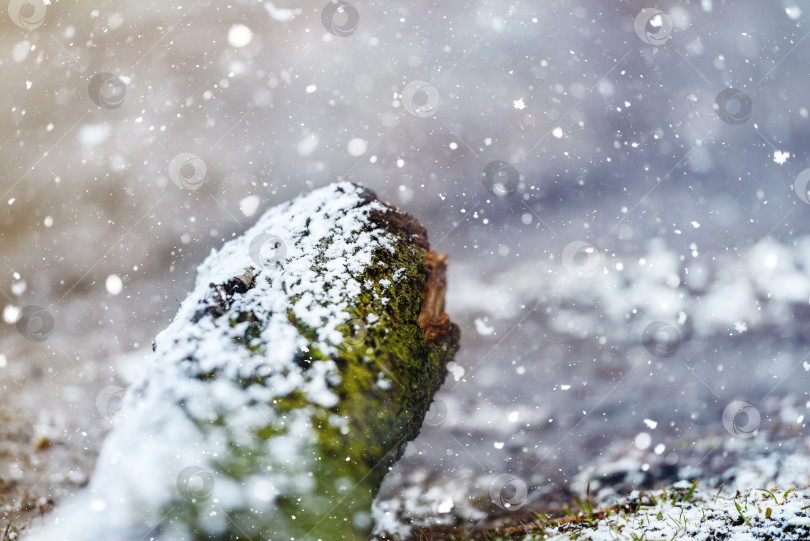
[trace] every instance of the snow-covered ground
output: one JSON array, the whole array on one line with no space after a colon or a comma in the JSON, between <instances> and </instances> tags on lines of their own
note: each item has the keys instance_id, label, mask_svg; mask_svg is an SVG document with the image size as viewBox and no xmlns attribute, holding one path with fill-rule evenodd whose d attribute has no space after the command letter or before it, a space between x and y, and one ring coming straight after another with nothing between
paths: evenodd
<instances>
[{"instance_id":1,"label":"snow-covered ground","mask_svg":"<svg viewBox=\"0 0 810 541\"><path fill-rule=\"evenodd\" d=\"M805 326L787 323L801 320L807 309L810 279L803 261L810 253L806 237L787 247L768 237L750 249L746 258L719 256L703 264L697 251L680 260L677 253L655 241L645 255L604 254L591 276L572 275L560 261L548 260L504 270L503 285L489 283L472 270L461 268L461 286L449 299L466 315L467 343L479 343L472 352L462 350L435 407L435 416L388 480L377 511L423 524L481 519L491 506L490 490L499 477L509 473L527 491L520 505L550 505L565 499L558 489L584 493L588 478L600 479L622 493L671 481L714 475L732 465L789 445L798 453L810 449L806 426L810 413L807 385L810 363ZM704 276L700 286L693 280L697 267ZM810 482L806 475L793 481L801 486Z\"/></svg>"},{"instance_id":2,"label":"snow-covered ground","mask_svg":"<svg viewBox=\"0 0 810 541\"><path fill-rule=\"evenodd\" d=\"M523 508L553 507L582 487L583 474L613 471L603 483L630 490L702 472L721 472L784 445L806 450L810 327L810 208L805 191L809 134L805 67L810 60L809 7L798 1L667 0L654 5L669 16L633 25L649 3L600 1L354 2L325 28L322 3L235 1L230 4L148 0L100 6L89 2L50 2L41 22L12 20L13 1L0 21L0 108L4 113L0 190L2 326L0 337L0 406L28 426L33 443L0 455L0 476L17 487L0 491L0 508L11 512L24 497L61 499L85 482L129 371L175 314L193 283L194 270L211 248L246 230L259 212L294 195L340 178L362 183L426 223L434 248L450 255L448 312L462 327L462 347L428 426L393 470L377 503L378 513L426 524L476 520L502 510L491 498L492 481L527 490ZM27 306L41 306L54 322L41 341L17 328ZM520 183L502 166L502 177L485 177L496 160L513 165ZM31 460L16 460L23 447Z\"/></svg>"},{"instance_id":3,"label":"snow-covered ground","mask_svg":"<svg viewBox=\"0 0 810 541\"><path fill-rule=\"evenodd\" d=\"M748 540L758 539L803 540L810 536L810 518L807 511L810 499L803 490L796 491L794 486L784 489L745 488L741 490L719 486L702 487L683 481L662 490L643 494L635 491L620 500L612 512L606 516L589 516L592 522L588 524L572 522L546 528L542 531L529 533L525 539L562 540L572 539L573 533L578 533L577 539L596 541L622 539L667 540L685 538L704 541L709 539ZM806 462L806 456L795 457ZM586 502L587 514L592 513Z\"/></svg>"}]
</instances>

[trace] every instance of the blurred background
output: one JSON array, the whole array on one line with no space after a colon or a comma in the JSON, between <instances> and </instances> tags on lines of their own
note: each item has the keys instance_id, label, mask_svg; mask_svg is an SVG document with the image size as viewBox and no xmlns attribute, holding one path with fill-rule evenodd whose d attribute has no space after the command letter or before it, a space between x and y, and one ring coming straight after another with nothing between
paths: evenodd
<instances>
[{"instance_id":1,"label":"blurred background","mask_svg":"<svg viewBox=\"0 0 810 541\"><path fill-rule=\"evenodd\" d=\"M462 348L421 434L388 476L375 515L405 525L481 524L531 511L556 512L584 487L623 490L716 470L779 447L806 449L810 323L810 200L808 196L810 5L792 0L618 2L594 0L452 2L356 1L73 1L10 0L0 14L0 208L0 516L25 522L85 484L126 382L193 284L197 266L212 249L245 230L261 212L298 194L340 179L361 183L426 224L434 250L450 254L448 313L462 327Z\"/></svg>"}]
</instances>

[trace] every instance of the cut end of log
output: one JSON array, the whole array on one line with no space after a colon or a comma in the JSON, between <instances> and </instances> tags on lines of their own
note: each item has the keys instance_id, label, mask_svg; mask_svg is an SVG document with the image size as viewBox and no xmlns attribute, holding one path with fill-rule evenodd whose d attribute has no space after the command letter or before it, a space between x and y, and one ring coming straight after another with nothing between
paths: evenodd
<instances>
[{"instance_id":1,"label":"cut end of log","mask_svg":"<svg viewBox=\"0 0 810 541\"><path fill-rule=\"evenodd\" d=\"M426 261L428 268L428 276L425 287L424 298L420 313L418 317L418 324L424 332L425 340L431 342L446 336L451 332L451 322L449 316L444 310L447 285L446 275L448 255L444 254L437 254L434 250L429 250Z\"/></svg>"}]
</instances>

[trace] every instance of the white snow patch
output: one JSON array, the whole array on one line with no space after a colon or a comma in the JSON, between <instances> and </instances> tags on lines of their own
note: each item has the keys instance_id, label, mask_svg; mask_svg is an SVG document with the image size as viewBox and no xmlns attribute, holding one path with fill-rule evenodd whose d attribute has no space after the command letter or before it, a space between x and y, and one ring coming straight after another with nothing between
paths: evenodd
<instances>
[{"instance_id":1,"label":"white snow patch","mask_svg":"<svg viewBox=\"0 0 810 541\"><path fill-rule=\"evenodd\" d=\"M442 500L439 504L437 508L438 512L443 514L448 513L453 509L454 505L453 499L448 497Z\"/></svg>"},{"instance_id":2,"label":"white snow patch","mask_svg":"<svg viewBox=\"0 0 810 541\"><path fill-rule=\"evenodd\" d=\"M559 297L559 305L548 322L551 330L584 339L598 333L618 337L643 335L644 325L627 325L630 313L633 321L663 321L684 326L688 319L697 335L704 336L730 332L755 332L769 325L783 325L785 311L808 304L810 297L810 277L804 269L810 268L810 236L802 236L785 243L766 237L744 255L732 254L709 258L703 257L694 243L682 259L675 250L667 248L662 238L651 241L647 252L633 264L619 253L598 280L585 280L569 274L558 258L512 265L498 274L497 280L485 279L474 262L454 264L454 287L449 289L447 301L454 311L486 313L500 320L519 318L526 306L553 295Z\"/></svg>"}]
</instances>

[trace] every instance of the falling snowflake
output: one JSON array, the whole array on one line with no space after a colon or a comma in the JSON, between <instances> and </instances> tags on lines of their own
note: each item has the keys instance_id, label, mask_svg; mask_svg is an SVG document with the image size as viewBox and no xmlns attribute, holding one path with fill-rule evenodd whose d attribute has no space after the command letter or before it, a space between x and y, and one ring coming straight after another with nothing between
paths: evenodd
<instances>
[{"instance_id":1,"label":"falling snowflake","mask_svg":"<svg viewBox=\"0 0 810 541\"><path fill-rule=\"evenodd\" d=\"M785 163L790 156L790 152L784 152L778 150L774 151L773 161L777 164L781 165Z\"/></svg>"}]
</instances>

